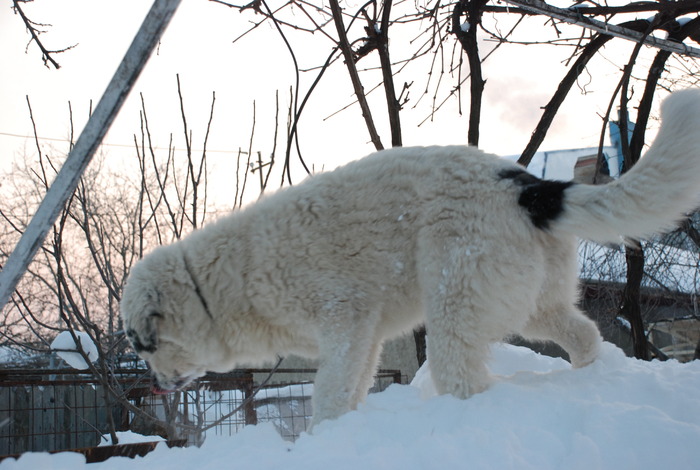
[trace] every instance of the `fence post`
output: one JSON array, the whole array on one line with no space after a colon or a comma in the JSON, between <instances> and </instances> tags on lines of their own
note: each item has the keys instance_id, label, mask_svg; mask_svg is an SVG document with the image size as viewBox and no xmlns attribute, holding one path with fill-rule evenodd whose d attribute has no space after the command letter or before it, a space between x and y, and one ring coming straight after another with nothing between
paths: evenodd
<instances>
[{"instance_id":1,"label":"fence post","mask_svg":"<svg viewBox=\"0 0 700 470\"><path fill-rule=\"evenodd\" d=\"M255 390L253 374L249 371L245 371L242 378L243 382L244 402L244 407L245 425L256 425L258 422L256 409L254 403L254 398Z\"/></svg>"}]
</instances>

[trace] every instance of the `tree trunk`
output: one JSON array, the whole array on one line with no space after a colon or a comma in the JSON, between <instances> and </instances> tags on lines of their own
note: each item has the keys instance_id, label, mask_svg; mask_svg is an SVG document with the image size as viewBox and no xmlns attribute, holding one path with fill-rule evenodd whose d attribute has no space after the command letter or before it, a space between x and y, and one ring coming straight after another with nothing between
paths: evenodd
<instances>
[{"instance_id":1,"label":"tree trunk","mask_svg":"<svg viewBox=\"0 0 700 470\"><path fill-rule=\"evenodd\" d=\"M479 129L481 116L482 100L485 83L482 73L477 34L483 10L488 0L476 0L470 1L462 0L455 4L452 15L452 29L467 56L470 69L470 110L468 134L468 145L479 146ZM467 22L462 23L461 18L462 13L466 13Z\"/></svg>"},{"instance_id":2,"label":"tree trunk","mask_svg":"<svg viewBox=\"0 0 700 470\"><path fill-rule=\"evenodd\" d=\"M644 273L644 252L638 241L633 244L626 246L627 274L627 282L623 294L623 299L620 314L630 322L635 357L644 360L650 360L649 349L643 321L641 313L641 283Z\"/></svg>"},{"instance_id":3,"label":"tree trunk","mask_svg":"<svg viewBox=\"0 0 700 470\"><path fill-rule=\"evenodd\" d=\"M426 328L424 326L414 330L414 337L416 348L416 354L419 367L421 367L425 362L427 358Z\"/></svg>"}]
</instances>

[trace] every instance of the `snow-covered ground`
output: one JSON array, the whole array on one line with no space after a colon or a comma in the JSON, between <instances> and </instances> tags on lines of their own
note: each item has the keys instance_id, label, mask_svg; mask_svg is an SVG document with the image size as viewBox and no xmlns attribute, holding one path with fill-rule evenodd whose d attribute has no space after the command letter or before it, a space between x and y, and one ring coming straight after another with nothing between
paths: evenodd
<instances>
[{"instance_id":1,"label":"snow-covered ground","mask_svg":"<svg viewBox=\"0 0 700 470\"><path fill-rule=\"evenodd\" d=\"M242 468L296 470L339 469L538 469L692 469L700 466L700 361L683 364L675 362L643 362L625 357L620 350L605 343L601 358L587 368L572 370L564 360L540 356L526 349L512 346L495 346L491 368L496 376L493 386L485 392L462 401L449 396L435 396L427 371L422 368L411 386L392 385L388 390L371 396L358 410L316 427L313 434L304 434L294 443L283 441L271 424L249 427L233 437L210 437L201 448L169 449L162 444L145 457L133 459L114 458L102 463L86 465L82 456L69 453L58 454L34 453L0 463L0 469L101 470L164 470L183 469L212 470Z\"/></svg>"}]
</instances>

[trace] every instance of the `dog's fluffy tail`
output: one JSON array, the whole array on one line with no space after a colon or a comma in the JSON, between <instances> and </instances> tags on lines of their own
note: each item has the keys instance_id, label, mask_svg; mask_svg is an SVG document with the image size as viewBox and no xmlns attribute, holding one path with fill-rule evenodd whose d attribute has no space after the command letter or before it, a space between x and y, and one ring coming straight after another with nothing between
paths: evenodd
<instances>
[{"instance_id":1,"label":"dog's fluffy tail","mask_svg":"<svg viewBox=\"0 0 700 470\"><path fill-rule=\"evenodd\" d=\"M689 89L673 93L663 102L661 108L662 126L653 144L635 166L618 180L605 185L598 186L579 184L569 186L563 192L562 210L554 225L584 238L600 242L619 242L621 237L644 238L673 228L685 214L698 207L700 200L700 89Z\"/></svg>"}]
</instances>

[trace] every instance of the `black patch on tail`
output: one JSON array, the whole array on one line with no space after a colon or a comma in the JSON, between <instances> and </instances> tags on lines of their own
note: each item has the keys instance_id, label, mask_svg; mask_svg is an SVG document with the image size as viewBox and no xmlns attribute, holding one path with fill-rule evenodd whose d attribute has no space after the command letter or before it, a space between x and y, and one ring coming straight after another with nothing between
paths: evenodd
<instances>
[{"instance_id":1,"label":"black patch on tail","mask_svg":"<svg viewBox=\"0 0 700 470\"><path fill-rule=\"evenodd\" d=\"M543 180L529 173L523 169L517 168L503 170L497 175L502 179L510 179L523 189L518 200L519 205L526 209L534 225L540 229L547 229L550 223L561 215L564 209L564 191L575 183L570 182Z\"/></svg>"}]
</instances>

